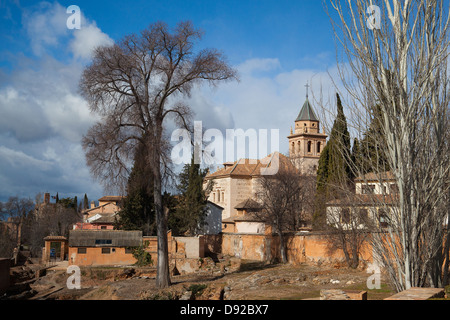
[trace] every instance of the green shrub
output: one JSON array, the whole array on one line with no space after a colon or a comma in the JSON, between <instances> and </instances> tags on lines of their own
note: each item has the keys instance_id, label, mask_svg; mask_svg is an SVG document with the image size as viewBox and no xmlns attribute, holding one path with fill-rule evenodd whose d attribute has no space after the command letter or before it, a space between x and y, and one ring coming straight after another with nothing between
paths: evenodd
<instances>
[{"instance_id":1,"label":"green shrub","mask_svg":"<svg viewBox=\"0 0 450 320\"><path fill-rule=\"evenodd\" d=\"M131 247L133 256L133 257L138 261L134 264L141 267L144 266L152 265L153 263L153 261L150 253L146 251L145 251L143 246L138 246L140 247L133 247L132 249Z\"/></svg>"}]
</instances>

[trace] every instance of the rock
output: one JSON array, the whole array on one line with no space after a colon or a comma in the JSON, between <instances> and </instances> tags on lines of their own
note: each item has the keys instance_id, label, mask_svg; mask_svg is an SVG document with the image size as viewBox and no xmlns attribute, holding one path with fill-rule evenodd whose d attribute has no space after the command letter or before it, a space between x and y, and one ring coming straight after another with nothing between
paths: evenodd
<instances>
[{"instance_id":1,"label":"rock","mask_svg":"<svg viewBox=\"0 0 450 320\"><path fill-rule=\"evenodd\" d=\"M351 300L351 298L342 290L321 290L320 293L320 300Z\"/></svg>"},{"instance_id":2,"label":"rock","mask_svg":"<svg viewBox=\"0 0 450 320\"><path fill-rule=\"evenodd\" d=\"M179 300L192 300L193 295L192 292L193 291L186 291L180 298Z\"/></svg>"},{"instance_id":3,"label":"rock","mask_svg":"<svg viewBox=\"0 0 450 320\"><path fill-rule=\"evenodd\" d=\"M338 280L331 279L330 282L333 284L338 284L341 282Z\"/></svg>"},{"instance_id":4,"label":"rock","mask_svg":"<svg viewBox=\"0 0 450 320\"><path fill-rule=\"evenodd\" d=\"M206 288L202 291L201 295L195 298L195 300L223 300L225 289L224 285L215 284L211 284Z\"/></svg>"}]
</instances>

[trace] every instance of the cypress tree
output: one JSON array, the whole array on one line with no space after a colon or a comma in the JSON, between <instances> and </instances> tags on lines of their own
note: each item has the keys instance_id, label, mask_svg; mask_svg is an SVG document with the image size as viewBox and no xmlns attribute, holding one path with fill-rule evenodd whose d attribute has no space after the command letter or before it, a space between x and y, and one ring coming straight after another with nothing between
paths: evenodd
<instances>
[{"instance_id":1,"label":"cypress tree","mask_svg":"<svg viewBox=\"0 0 450 320\"><path fill-rule=\"evenodd\" d=\"M85 210L89 209L89 201L86 193L85 193L83 201L83 209Z\"/></svg>"},{"instance_id":2,"label":"cypress tree","mask_svg":"<svg viewBox=\"0 0 450 320\"><path fill-rule=\"evenodd\" d=\"M337 115L332 128L328 142L321 154L319 161L317 175L316 209L313 223L316 227L324 223L325 212L326 208L325 204L330 198L339 196L343 189L348 189L351 185L353 178L352 170L350 166L351 156L351 150L350 135L347 126L347 122L339 94L336 94L337 100Z\"/></svg>"},{"instance_id":3,"label":"cypress tree","mask_svg":"<svg viewBox=\"0 0 450 320\"><path fill-rule=\"evenodd\" d=\"M202 170L199 164L194 164L194 156L192 156L190 164L186 164L179 176L179 183L176 187L180 193L178 204L175 211L171 217L169 217L169 224L176 235L177 234L185 234L194 235L198 232L198 228L204 225L204 220L207 209L207 201L206 192L203 188L203 180L207 173L207 170Z\"/></svg>"},{"instance_id":4,"label":"cypress tree","mask_svg":"<svg viewBox=\"0 0 450 320\"><path fill-rule=\"evenodd\" d=\"M127 195L123 202L122 208L118 213L115 225L116 229L129 230L141 230L145 236L149 236L156 235L155 216L153 196L153 185L151 181L152 174L144 155L146 154L145 150L146 146L142 144L137 149L134 158L133 168L128 179L127 188Z\"/></svg>"},{"instance_id":5,"label":"cypress tree","mask_svg":"<svg viewBox=\"0 0 450 320\"><path fill-rule=\"evenodd\" d=\"M361 170L362 174L370 172L382 172L390 170L384 151L386 144L385 136L382 132L382 128L381 124L382 118L382 113L379 105L375 105L372 110L371 121L368 129L364 134L364 138L362 139L360 144L362 161L361 159Z\"/></svg>"}]
</instances>

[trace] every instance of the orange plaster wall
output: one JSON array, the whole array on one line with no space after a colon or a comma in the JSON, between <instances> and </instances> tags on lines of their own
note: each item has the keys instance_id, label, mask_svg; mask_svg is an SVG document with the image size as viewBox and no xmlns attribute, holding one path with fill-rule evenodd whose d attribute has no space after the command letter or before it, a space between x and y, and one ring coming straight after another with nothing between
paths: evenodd
<instances>
[{"instance_id":1,"label":"orange plaster wall","mask_svg":"<svg viewBox=\"0 0 450 320\"><path fill-rule=\"evenodd\" d=\"M222 254L233 256L243 259L255 260L262 261L280 258L279 245L279 238L273 235L241 234L224 233L222 237ZM311 261L329 261L342 260L345 258L343 253L340 249L333 252L329 250L328 240L322 235L295 235L286 237L287 257L289 262L295 264ZM362 259L367 261L372 262L372 249L367 242L361 250Z\"/></svg>"},{"instance_id":2,"label":"orange plaster wall","mask_svg":"<svg viewBox=\"0 0 450 320\"><path fill-rule=\"evenodd\" d=\"M121 247L115 248L115 252L112 251L113 248L110 248L111 252L108 254L102 254L102 247L90 247L86 249L86 254L78 254L76 247L69 247L69 265L86 266L115 265L129 265L134 264L136 260L131 253L125 253L125 248Z\"/></svg>"}]
</instances>

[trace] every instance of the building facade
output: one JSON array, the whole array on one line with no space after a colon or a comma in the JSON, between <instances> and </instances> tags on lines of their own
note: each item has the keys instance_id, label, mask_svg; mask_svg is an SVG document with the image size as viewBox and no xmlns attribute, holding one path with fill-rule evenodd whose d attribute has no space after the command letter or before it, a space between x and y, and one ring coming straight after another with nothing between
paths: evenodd
<instances>
[{"instance_id":1,"label":"building facade","mask_svg":"<svg viewBox=\"0 0 450 320\"><path fill-rule=\"evenodd\" d=\"M246 214L242 214L241 205L250 199L254 199L259 187L259 179L263 171L273 165L274 159L278 159L278 165L287 166L293 166L303 174L316 176L319 158L326 144L327 135L320 132L320 123L307 97L295 121L295 133L292 129L289 137L289 156L276 152L260 160L248 159L240 159L234 162L228 162L216 171L207 175L205 179L205 187L210 180L215 184L207 200L222 207L223 232L235 232L244 230L253 233L265 233L267 229Z\"/></svg>"}]
</instances>

